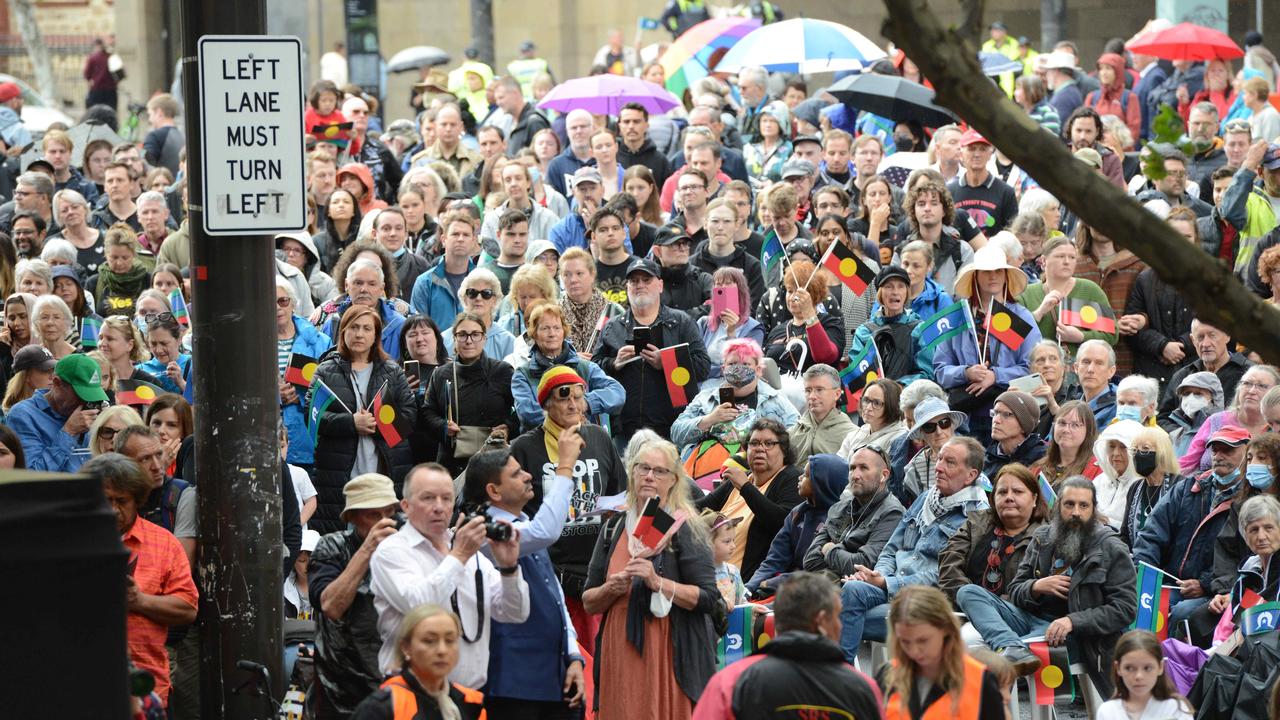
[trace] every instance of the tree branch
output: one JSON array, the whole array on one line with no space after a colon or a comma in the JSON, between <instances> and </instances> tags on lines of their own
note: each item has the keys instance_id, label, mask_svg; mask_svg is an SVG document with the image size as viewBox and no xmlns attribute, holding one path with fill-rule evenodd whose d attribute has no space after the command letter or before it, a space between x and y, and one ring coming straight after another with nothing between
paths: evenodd
<instances>
[{"instance_id":1,"label":"tree branch","mask_svg":"<svg viewBox=\"0 0 1280 720\"><path fill-rule=\"evenodd\" d=\"M974 47L966 45L954 30L945 30L925 0L884 0L888 13L883 32L914 61L936 89L938 103L956 112L1084 221L1120 246L1132 251L1156 271L1160 278L1178 288L1199 319L1224 330L1271 363L1280 363L1280 311L1251 293L1223 266L1082 162L1076 161L1058 138L1043 129L981 72Z\"/></svg>"}]
</instances>

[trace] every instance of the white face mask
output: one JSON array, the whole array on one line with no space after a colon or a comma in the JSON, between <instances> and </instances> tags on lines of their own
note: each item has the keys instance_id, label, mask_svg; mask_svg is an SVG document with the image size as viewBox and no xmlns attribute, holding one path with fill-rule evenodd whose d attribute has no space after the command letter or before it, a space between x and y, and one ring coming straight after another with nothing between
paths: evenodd
<instances>
[{"instance_id":1,"label":"white face mask","mask_svg":"<svg viewBox=\"0 0 1280 720\"><path fill-rule=\"evenodd\" d=\"M1180 402L1180 408L1186 417L1192 418L1200 411L1209 406L1210 401L1201 395L1194 393L1183 396Z\"/></svg>"}]
</instances>

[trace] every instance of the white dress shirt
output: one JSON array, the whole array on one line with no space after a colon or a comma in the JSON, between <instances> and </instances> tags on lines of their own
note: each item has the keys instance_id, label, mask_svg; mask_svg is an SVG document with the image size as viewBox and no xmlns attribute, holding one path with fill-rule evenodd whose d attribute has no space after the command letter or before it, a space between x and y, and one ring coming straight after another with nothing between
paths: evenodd
<instances>
[{"instance_id":1,"label":"white dress shirt","mask_svg":"<svg viewBox=\"0 0 1280 720\"><path fill-rule=\"evenodd\" d=\"M378 615L378 628L382 641L378 662L383 671L389 673L399 670L402 658L394 640L402 620L413 608L430 602L451 609L451 599L455 593L464 633L473 639L478 631L483 633L478 642L460 641L459 661L449 680L471 688L481 688L487 681L491 619L513 623L526 621L529 614L528 587L520 570L509 576L502 576L489 559L476 552L464 566L446 552L442 553L409 522L401 530L379 544L371 560L371 586ZM474 578L478 569L482 577L485 608L484 620L480 623ZM453 530L446 533L452 541Z\"/></svg>"}]
</instances>

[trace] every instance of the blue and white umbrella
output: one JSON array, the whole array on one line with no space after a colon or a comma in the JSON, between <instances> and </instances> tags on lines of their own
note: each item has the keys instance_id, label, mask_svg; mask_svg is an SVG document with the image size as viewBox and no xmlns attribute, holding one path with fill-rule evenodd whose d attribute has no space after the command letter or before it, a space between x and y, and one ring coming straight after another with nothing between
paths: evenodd
<instances>
[{"instance_id":1,"label":"blue and white umbrella","mask_svg":"<svg viewBox=\"0 0 1280 720\"><path fill-rule=\"evenodd\" d=\"M985 76L992 77L1011 72L1022 72L1024 63L1011 59L999 52L979 52L979 59Z\"/></svg>"},{"instance_id":2,"label":"blue and white umbrella","mask_svg":"<svg viewBox=\"0 0 1280 720\"><path fill-rule=\"evenodd\" d=\"M861 71L875 62L888 56L886 52L860 33L841 24L823 20L800 18L766 25L750 33L731 48L716 66L716 70L733 72L747 66L760 66L774 72L808 73L843 71Z\"/></svg>"}]
</instances>

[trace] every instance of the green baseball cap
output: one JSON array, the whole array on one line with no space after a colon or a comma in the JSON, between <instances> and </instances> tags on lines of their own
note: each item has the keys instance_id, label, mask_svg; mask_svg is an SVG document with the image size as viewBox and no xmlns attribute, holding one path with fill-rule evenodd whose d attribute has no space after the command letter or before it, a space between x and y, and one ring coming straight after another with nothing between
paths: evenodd
<instances>
[{"instance_id":1,"label":"green baseball cap","mask_svg":"<svg viewBox=\"0 0 1280 720\"><path fill-rule=\"evenodd\" d=\"M101 370L97 362L84 354L70 354L58 361L54 369L55 375L71 386L81 400L88 402L103 402L107 400L107 396L101 385Z\"/></svg>"}]
</instances>

